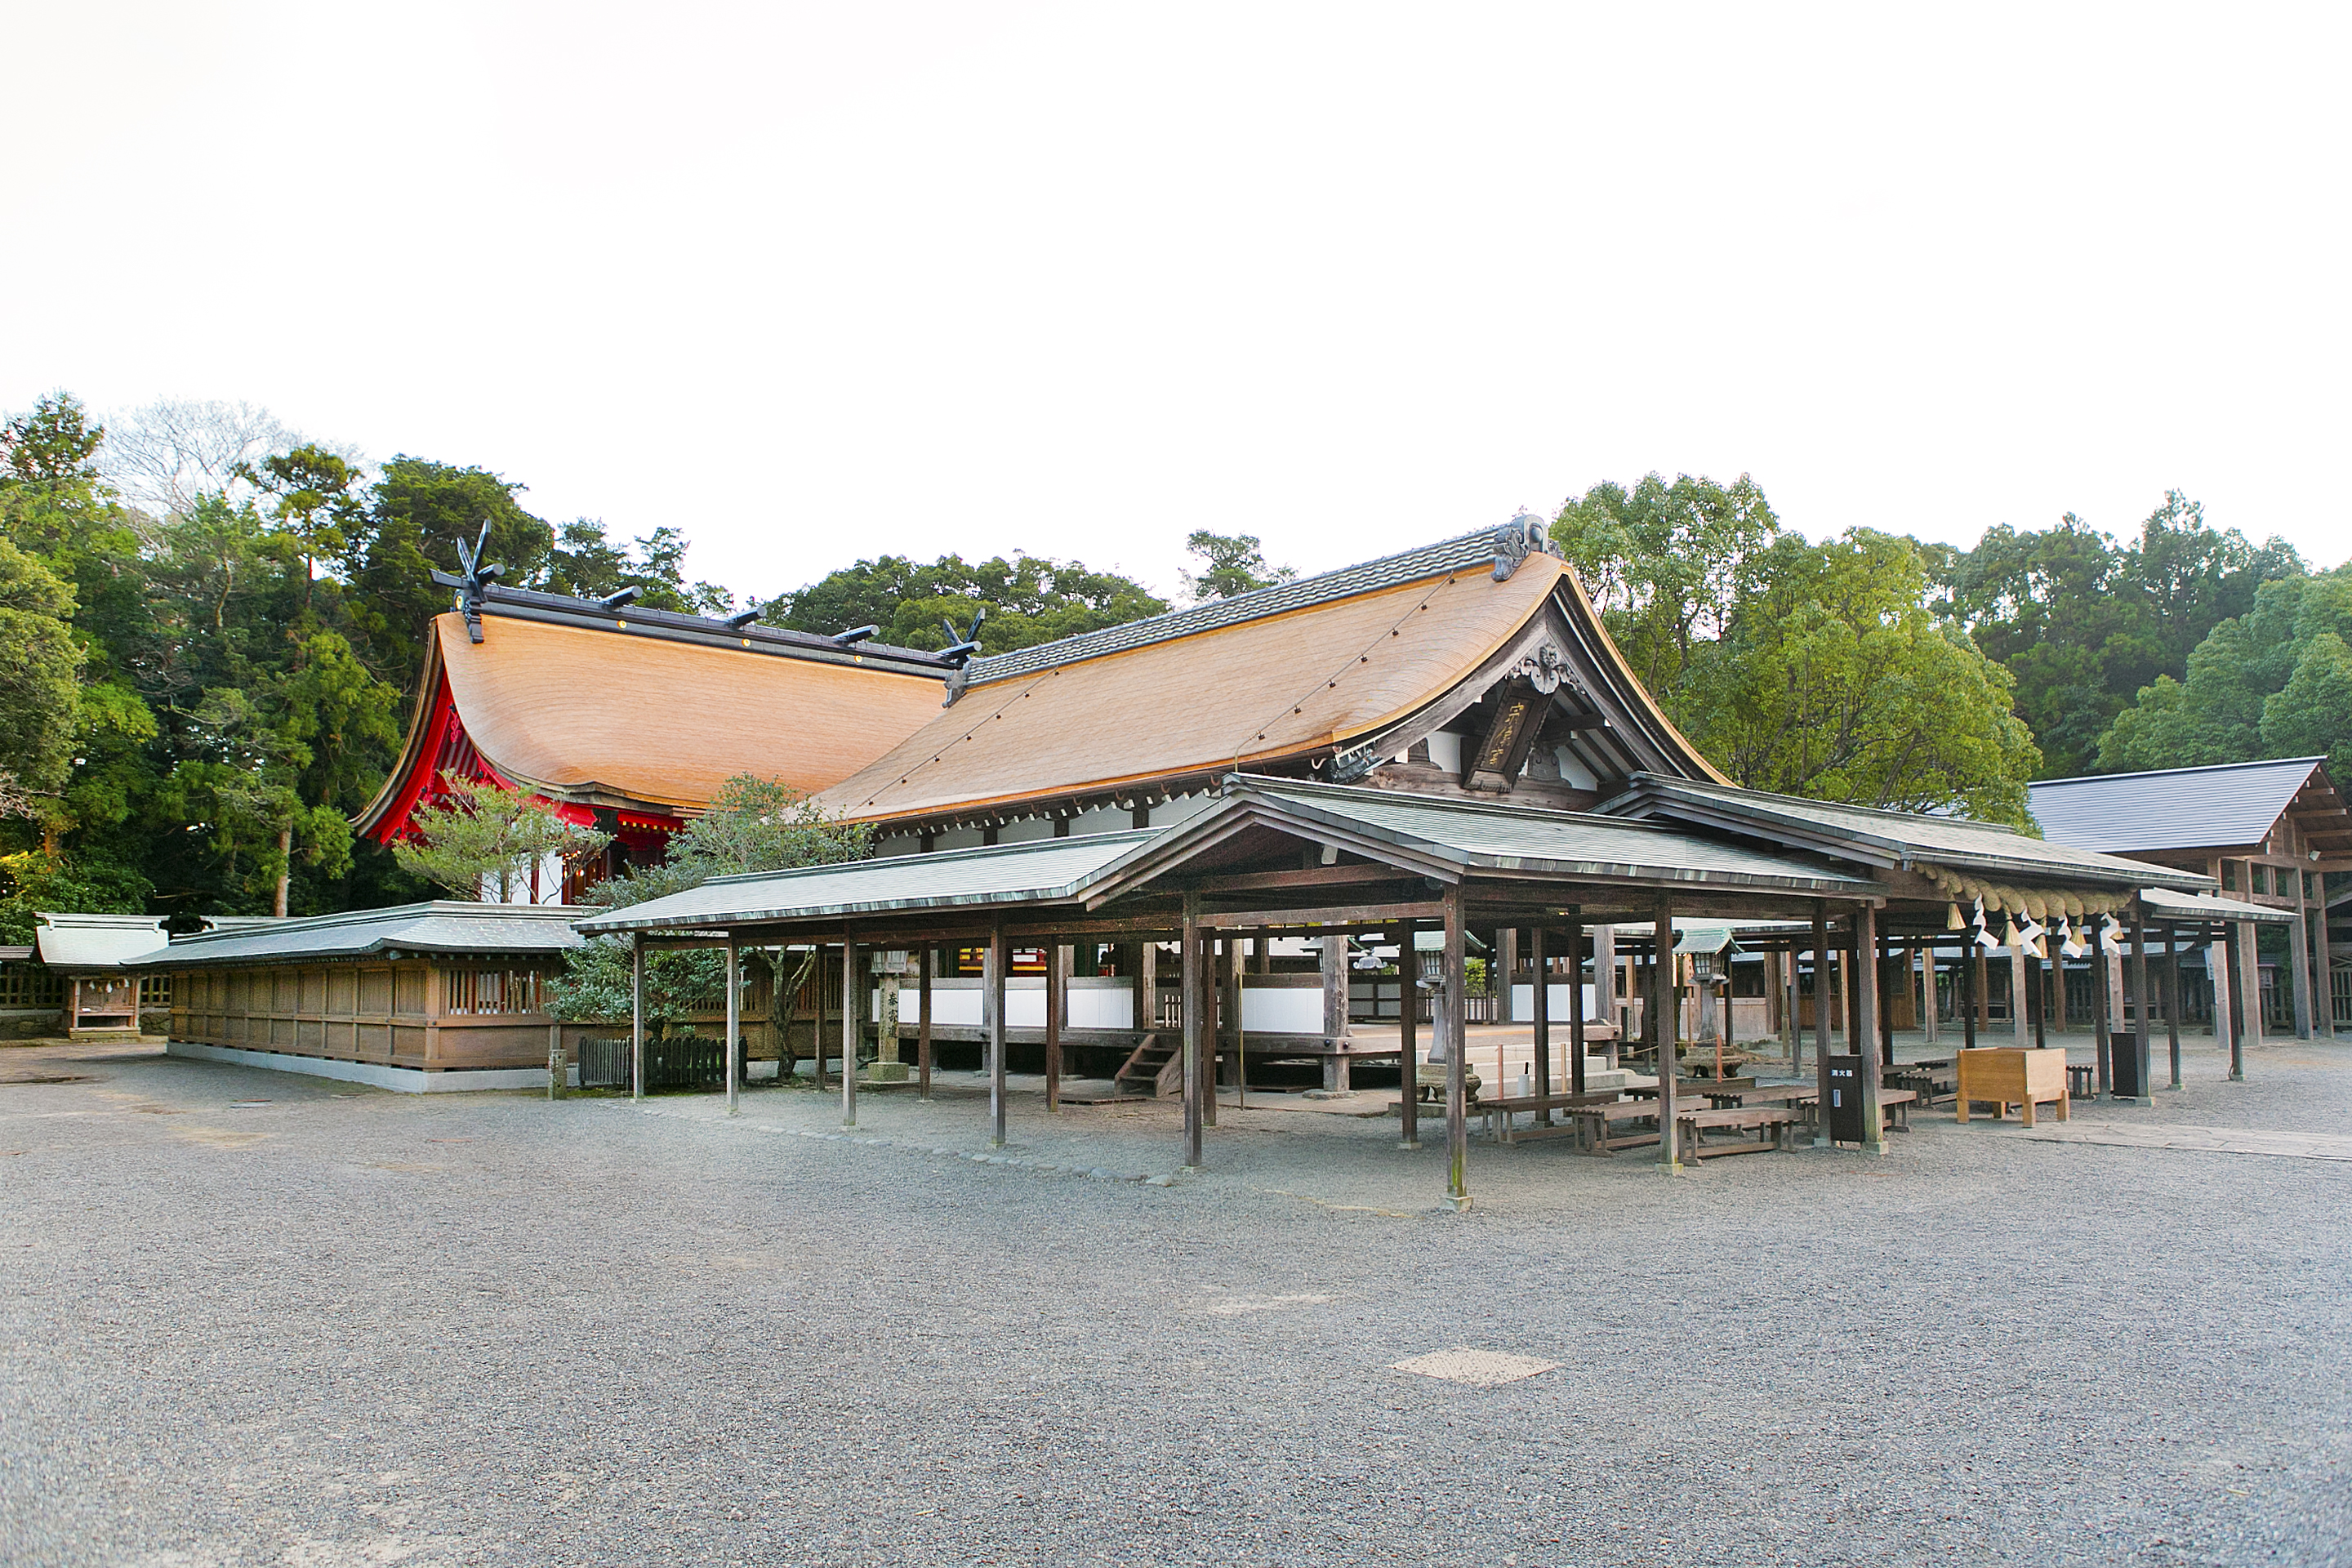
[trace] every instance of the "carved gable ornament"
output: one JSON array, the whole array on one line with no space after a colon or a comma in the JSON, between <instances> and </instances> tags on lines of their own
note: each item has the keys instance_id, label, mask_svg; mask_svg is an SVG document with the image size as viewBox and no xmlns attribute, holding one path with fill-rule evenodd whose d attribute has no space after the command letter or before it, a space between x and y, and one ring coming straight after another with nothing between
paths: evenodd
<instances>
[{"instance_id":1,"label":"carved gable ornament","mask_svg":"<svg viewBox=\"0 0 2352 1568\"><path fill-rule=\"evenodd\" d=\"M1494 581L1507 581L1522 563L1531 555L1554 552L1549 540L1549 529L1544 520L1523 510L1507 523L1497 528L1494 537Z\"/></svg>"}]
</instances>

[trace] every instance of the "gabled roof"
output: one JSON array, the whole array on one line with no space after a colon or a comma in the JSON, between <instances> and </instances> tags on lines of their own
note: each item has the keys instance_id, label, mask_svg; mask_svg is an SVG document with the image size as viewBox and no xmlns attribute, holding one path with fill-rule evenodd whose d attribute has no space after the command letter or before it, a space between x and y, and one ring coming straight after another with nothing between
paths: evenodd
<instances>
[{"instance_id":1,"label":"gabled roof","mask_svg":"<svg viewBox=\"0 0 2352 1568\"><path fill-rule=\"evenodd\" d=\"M1369 746L1462 688L1492 661L1510 665L1533 626L1563 626L1567 650L1545 643L1546 679L1595 701L1596 730L1643 766L1708 768L1633 681L1563 563L1507 531L1488 531L1246 595L975 662L953 705L869 765L820 795L820 805L848 819L934 821L1151 789L1199 788L1228 772L1317 765L1350 745Z\"/></svg>"},{"instance_id":2,"label":"gabled roof","mask_svg":"<svg viewBox=\"0 0 2352 1568\"><path fill-rule=\"evenodd\" d=\"M2325 757L2307 757L2036 782L2030 786L2030 810L2049 840L2109 852L2236 847L2261 843L2316 773L2324 775Z\"/></svg>"},{"instance_id":3,"label":"gabled roof","mask_svg":"<svg viewBox=\"0 0 2352 1568\"><path fill-rule=\"evenodd\" d=\"M1223 842L1240 818L1275 822L1310 836L1326 829L1379 849L1384 860L1447 873L1454 880L1471 875L1540 875L1744 890L1860 897L1874 891L1870 881L1803 862L1646 823L1507 805L1405 796L1393 792L1250 777L1195 815L1161 828L1068 837L714 879L690 890L579 921L579 930L593 933L670 930L1023 904L1097 904L1148 887L1202 847Z\"/></svg>"},{"instance_id":4,"label":"gabled roof","mask_svg":"<svg viewBox=\"0 0 2352 1568\"><path fill-rule=\"evenodd\" d=\"M52 968L70 970L102 970L118 968L126 962L162 948L168 941L162 918L125 914L101 913L40 912L35 935L41 962Z\"/></svg>"},{"instance_id":5,"label":"gabled roof","mask_svg":"<svg viewBox=\"0 0 2352 1568\"><path fill-rule=\"evenodd\" d=\"M730 776L747 773L814 793L856 772L940 711L947 667L931 657L839 647L827 640L673 616L701 626L690 636L620 609L597 625L583 614L509 613L536 607L500 598L486 603L479 644L457 613L436 616L404 752L384 787L354 823L380 839L395 835L438 769L477 755L491 774L561 802L668 815L698 811Z\"/></svg>"},{"instance_id":6,"label":"gabled roof","mask_svg":"<svg viewBox=\"0 0 2352 1568\"><path fill-rule=\"evenodd\" d=\"M1907 868L1932 866L2009 878L2050 879L2115 889L2168 887L2194 893L2212 885L2204 876L2032 837L2011 828L1957 817L1907 814L1792 797L1742 788L1642 774L1626 793L1599 807L1604 814L1693 823L1868 864Z\"/></svg>"},{"instance_id":7,"label":"gabled roof","mask_svg":"<svg viewBox=\"0 0 2352 1568\"><path fill-rule=\"evenodd\" d=\"M152 970L179 970L226 965L331 961L405 954L499 957L551 957L582 945L571 922L587 911L579 907L488 904L437 900L388 908L238 924L181 938L127 966Z\"/></svg>"}]
</instances>

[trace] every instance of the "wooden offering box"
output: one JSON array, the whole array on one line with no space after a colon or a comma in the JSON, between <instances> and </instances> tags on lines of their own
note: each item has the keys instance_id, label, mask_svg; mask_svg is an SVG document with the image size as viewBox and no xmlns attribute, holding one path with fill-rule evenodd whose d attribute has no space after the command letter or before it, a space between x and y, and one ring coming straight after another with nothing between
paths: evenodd
<instances>
[{"instance_id":1,"label":"wooden offering box","mask_svg":"<svg viewBox=\"0 0 2352 1568\"><path fill-rule=\"evenodd\" d=\"M1995 1120L2004 1116L2010 1104L2020 1105L2024 1126L2033 1126L2037 1102L2054 1102L2058 1121L2068 1121L2070 1104L2063 1048L2008 1048L1964 1049L1958 1054L1957 1121L1968 1121L1971 1101L1992 1103Z\"/></svg>"}]
</instances>

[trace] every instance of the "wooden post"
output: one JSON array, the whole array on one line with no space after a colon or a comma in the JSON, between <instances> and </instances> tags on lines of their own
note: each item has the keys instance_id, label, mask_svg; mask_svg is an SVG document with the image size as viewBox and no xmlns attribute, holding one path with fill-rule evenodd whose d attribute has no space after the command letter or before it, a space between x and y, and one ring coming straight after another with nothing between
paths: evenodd
<instances>
[{"instance_id":1,"label":"wooden post","mask_svg":"<svg viewBox=\"0 0 2352 1568\"><path fill-rule=\"evenodd\" d=\"M1989 966L1984 949L1977 943L1972 931L1966 946L1969 955L1964 962L1970 965L1973 974L1972 996L1975 1010L1973 1026L1990 1034Z\"/></svg>"},{"instance_id":2,"label":"wooden post","mask_svg":"<svg viewBox=\"0 0 2352 1568\"><path fill-rule=\"evenodd\" d=\"M1533 1066L1537 1095L1540 1098L1551 1095L1550 1020L1545 928L1538 924L1528 930L1531 979L1531 1013ZM1548 1125L1552 1120L1548 1107L1538 1113L1538 1122Z\"/></svg>"},{"instance_id":3,"label":"wooden post","mask_svg":"<svg viewBox=\"0 0 2352 1568\"><path fill-rule=\"evenodd\" d=\"M1963 1025L1963 1048L1976 1049L1980 997L1977 994L1982 984L1983 967L1980 961L1972 962L1970 953L1965 951L1957 967L1958 1004ZM1968 946L1975 947L1972 937Z\"/></svg>"},{"instance_id":4,"label":"wooden post","mask_svg":"<svg viewBox=\"0 0 2352 1568\"><path fill-rule=\"evenodd\" d=\"M2292 957L2291 973L2295 1034L2298 1038L2310 1039L2314 1029L2314 1003L2310 958L2309 933L2303 887L2304 874L2298 870L2293 873L2296 887L2295 919L2290 931Z\"/></svg>"},{"instance_id":5,"label":"wooden post","mask_svg":"<svg viewBox=\"0 0 2352 1568\"><path fill-rule=\"evenodd\" d=\"M824 1020L823 1007L824 977L825 965L824 955L825 943L813 942L812 950L814 959L811 972L816 993L812 1020L813 1070L814 1087L821 1091L827 1087L825 1051L823 1038Z\"/></svg>"},{"instance_id":6,"label":"wooden post","mask_svg":"<svg viewBox=\"0 0 2352 1568\"><path fill-rule=\"evenodd\" d=\"M726 1073L726 1110L729 1116L740 1115L739 1083L742 1071L740 1039L740 963L739 945L730 933L724 951L725 1026L724 1069Z\"/></svg>"},{"instance_id":7,"label":"wooden post","mask_svg":"<svg viewBox=\"0 0 2352 1568\"><path fill-rule=\"evenodd\" d=\"M2030 981L2028 1009L2032 1023L2033 1044L2036 1048L2046 1048L2046 1027L2050 1008L2050 995L2046 961L2032 952L2029 944L2021 943L2021 962L2025 964ZM2063 1033L2063 974L2060 994Z\"/></svg>"},{"instance_id":8,"label":"wooden post","mask_svg":"<svg viewBox=\"0 0 2352 1568\"><path fill-rule=\"evenodd\" d=\"M1060 1108L1060 1083L1062 1068L1062 1035L1064 1005L1066 994L1066 980L1064 972L1069 951L1064 944L1048 938L1045 946L1045 1035L1046 1105L1049 1113L1057 1113Z\"/></svg>"},{"instance_id":9,"label":"wooden post","mask_svg":"<svg viewBox=\"0 0 2352 1568\"><path fill-rule=\"evenodd\" d=\"M865 1008L865 991L858 973L860 953L854 931L845 931L843 951L842 1032L841 1036L842 1125L845 1128L856 1127L858 1048L862 1037Z\"/></svg>"},{"instance_id":10,"label":"wooden post","mask_svg":"<svg viewBox=\"0 0 2352 1568\"><path fill-rule=\"evenodd\" d=\"M1855 1035L1864 1059L1859 1079L1862 1091L1864 1131L1864 1152L1882 1154L1886 1152L1881 1102L1883 1064L1867 1045L1879 1033L1880 985L1874 984L1859 986L1856 999L1857 1025ZM1855 952L1876 955L1879 946L1875 910L1869 903L1858 903L1854 909Z\"/></svg>"},{"instance_id":11,"label":"wooden post","mask_svg":"<svg viewBox=\"0 0 2352 1568\"><path fill-rule=\"evenodd\" d=\"M1617 963L1614 925L1604 923L1594 928L1591 934L1595 1012L1602 1021L1618 1026L1610 1043L1609 1058L1612 1068L1617 1066L1623 1038L1622 1023L1618 1005Z\"/></svg>"},{"instance_id":12,"label":"wooden post","mask_svg":"<svg viewBox=\"0 0 2352 1568\"><path fill-rule=\"evenodd\" d=\"M2216 980L2217 1017L2222 1015L2221 1002L2227 997L2230 1062L2230 1081L2243 1081L2243 1049L2247 1032L2246 1020L2255 1008L2249 997L2245 976L2254 967L2246 963L2243 949L2252 944L2240 935L2252 930L2251 922L2237 922L2224 926L2224 967L2227 973L2226 982Z\"/></svg>"},{"instance_id":13,"label":"wooden post","mask_svg":"<svg viewBox=\"0 0 2352 1568\"><path fill-rule=\"evenodd\" d=\"M1443 1000L1447 1060L1446 1116L1449 1170L1447 1197L1456 1211L1468 1208L1470 1200L1466 1185L1467 1135L1466 1121L1466 966L1462 885L1457 882L1447 885L1444 894L1444 941L1441 995Z\"/></svg>"},{"instance_id":14,"label":"wooden post","mask_svg":"<svg viewBox=\"0 0 2352 1568\"><path fill-rule=\"evenodd\" d=\"M2012 1026L2017 1047L2022 1048L2033 1044L2031 1014L2036 1010L2031 1005L2025 955L2022 942L2010 946Z\"/></svg>"},{"instance_id":15,"label":"wooden post","mask_svg":"<svg viewBox=\"0 0 2352 1568\"><path fill-rule=\"evenodd\" d=\"M1875 995L1875 1007L1878 1022L1877 1037L1883 1068L1894 1066L1893 1016L1893 971L1902 957L1902 950L1889 938L1882 937L1873 954L1871 984ZM1907 988L1907 962L1904 962L1904 968Z\"/></svg>"},{"instance_id":16,"label":"wooden post","mask_svg":"<svg viewBox=\"0 0 2352 1568\"><path fill-rule=\"evenodd\" d=\"M1580 1095L1587 1092L1586 1014L1582 976L1584 964L1585 931L1579 909L1570 909L1566 940L1570 996L1570 1069L1569 1076L1570 1092Z\"/></svg>"},{"instance_id":17,"label":"wooden post","mask_svg":"<svg viewBox=\"0 0 2352 1568\"><path fill-rule=\"evenodd\" d=\"M1504 927L1496 932L1496 940L1492 952L1501 977L1496 995L1498 1022L1514 1023L1520 1021L1516 1013L1514 985L1518 968L1520 932L1517 927ZM1497 1079L1502 1077L1504 1062L1498 1047Z\"/></svg>"},{"instance_id":18,"label":"wooden post","mask_svg":"<svg viewBox=\"0 0 2352 1568\"><path fill-rule=\"evenodd\" d=\"M1650 1038L1655 1048L1661 1170L1671 1173L1680 1172L1675 1103L1677 1012L1675 981L1674 935L1671 900L1662 895L1654 901L1652 982L1647 1005Z\"/></svg>"},{"instance_id":19,"label":"wooden post","mask_svg":"<svg viewBox=\"0 0 2352 1568\"><path fill-rule=\"evenodd\" d=\"M1350 1037L1348 948L1349 935L1343 930L1326 930L1322 935L1319 964L1323 1002L1323 1032L1326 1053L1322 1058L1324 1089L1328 1092L1351 1089L1350 1060L1346 1053Z\"/></svg>"},{"instance_id":20,"label":"wooden post","mask_svg":"<svg viewBox=\"0 0 2352 1568\"><path fill-rule=\"evenodd\" d=\"M2179 969L2180 956L2177 927L2168 922L2164 928L2165 947L2160 973L2162 1002L2167 1024L2169 1063L2169 1088L2180 1089L2180 982Z\"/></svg>"},{"instance_id":21,"label":"wooden post","mask_svg":"<svg viewBox=\"0 0 2352 1568\"><path fill-rule=\"evenodd\" d=\"M1939 1010L1937 980L1937 944L1932 940L1919 951L1921 972L1922 1025L1926 1042L1930 1045L1937 1044L1939 1037Z\"/></svg>"},{"instance_id":22,"label":"wooden post","mask_svg":"<svg viewBox=\"0 0 2352 1568\"><path fill-rule=\"evenodd\" d=\"M1202 931L1204 952L1200 975L1201 991L1197 998L1188 999L1188 1007L1196 1000L1202 1017L1202 1116L1204 1126L1212 1128L1217 1126L1217 1100L1219 1060L1223 1021L1221 1004L1223 991L1221 971L1223 956L1218 935L1212 928Z\"/></svg>"},{"instance_id":23,"label":"wooden post","mask_svg":"<svg viewBox=\"0 0 2352 1568\"><path fill-rule=\"evenodd\" d=\"M2326 871L2314 872L2317 894L2316 915L2313 921L2319 1033L2331 1041L2336 1039L2331 941L2329 930Z\"/></svg>"},{"instance_id":24,"label":"wooden post","mask_svg":"<svg viewBox=\"0 0 2352 1568\"><path fill-rule=\"evenodd\" d=\"M2101 942L2095 937L2093 956L2094 1004L2092 1022L2094 1033L2095 1093L2107 1095L2112 1089L2111 1055L2114 1048L2113 1024L2105 972L2108 957Z\"/></svg>"},{"instance_id":25,"label":"wooden post","mask_svg":"<svg viewBox=\"0 0 2352 1568\"><path fill-rule=\"evenodd\" d=\"M1006 1140L1007 1014L1006 997L1011 955L1008 939L1000 921L992 925L984 971L985 1005L990 1079L991 1146L1003 1147Z\"/></svg>"},{"instance_id":26,"label":"wooden post","mask_svg":"<svg viewBox=\"0 0 2352 1568\"><path fill-rule=\"evenodd\" d=\"M1827 1112L1832 1101L1828 1058L1831 1053L1829 1020L1830 973L1828 921L1825 903L1817 900L1813 919L1814 983L1817 1112L1815 1147L1832 1147Z\"/></svg>"},{"instance_id":27,"label":"wooden post","mask_svg":"<svg viewBox=\"0 0 2352 1568\"><path fill-rule=\"evenodd\" d=\"M632 957L631 1003L632 1017L632 1099L639 1101L644 1098L645 1089L644 1016L643 1005L645 955L642 932L633 932L631 937Z\"/></svg>"},{"instance_id":28,"label":"wooden post","mask_svg":"<svg viewBox=\"0 0 2352 1568\"><path fill-rule=\"evenodd\" d=\"M2247 921L2237 924L2238 941L2235 952L2238 972L2239 1037L2245 1047L2260 1047L2264 1037L2260 973L2258 931L2253 922Z\"/></svg>"},{"instance_id":29,"label":"wooden post","mask_svg":"<svg viewBox=\"0 0 2352 1568\"><path fill-rule=\"evenodd\" d=\"M1402 1087L1400 1148L1410 1151L1418 1150L1417 1112L1419 1091L1417 1027L1419 963L1414 947L1415 925L1407 921L1392 933L1399 949L1398 965L1401 978L1399 1016Z\"/></svg>"},{"instance_id":30,"label":"wooden post","mask_svg":"<svg viewBox=\"0 0 2352 1568\"><path fill-rule=\"evenodd\" d=\"M1181 1032L1184 1167L1197 1170L1202 1163L1202 1061L1203 1026L1201 1003L1201 934L1198 922L1198 894L1183 894L1181 961L1182 1013Z\"/></svg>"},{"instance_id":31,"label":"wooden post","mask_svg":"<svg viewBox=\"0 0 2352 1568\"><path fill-rule=\"evenodd\" d=\"M2150 993L2144 911L2137 897L2131 907L2133 983L2136 994L2133 1037L2137 1064L2135 1096L2142 1103L2152 1103L2151 1087L2148 1081L2150 1048Z\"/></svg>"},{"instance_id":32,"label":"wooden post","mask_svg":"<svg viewBox=\"0 0 2352 1568\"><path fill-rule=\"evenodd\" d=\"M918 998L919 1009L918 1058L919 1097L926 1101L930 1098L933 1053L932 978L935 961L935 949L926 944L920 951Z\"/></svg>"}]
</instances>

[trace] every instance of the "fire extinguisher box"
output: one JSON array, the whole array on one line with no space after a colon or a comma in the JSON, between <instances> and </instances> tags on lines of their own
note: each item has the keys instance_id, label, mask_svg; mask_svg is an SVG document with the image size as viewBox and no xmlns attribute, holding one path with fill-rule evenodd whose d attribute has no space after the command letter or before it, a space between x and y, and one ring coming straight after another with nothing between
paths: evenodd
<instances>
[{"instance_id":1,"label":"fire extinguisher box","mask_svg":"<svg viewBox=\"0 0 2352 1568\"><path fill-rule=\"evenodd\" d=\"M1861 1143L1867 1140L1862 1078L1867 1058L1861 1055L1832 1055L1825 1059L1829 1088L1828 1100L1823 1108L1832 1142Z\"/></svg>"}]
</instances>

